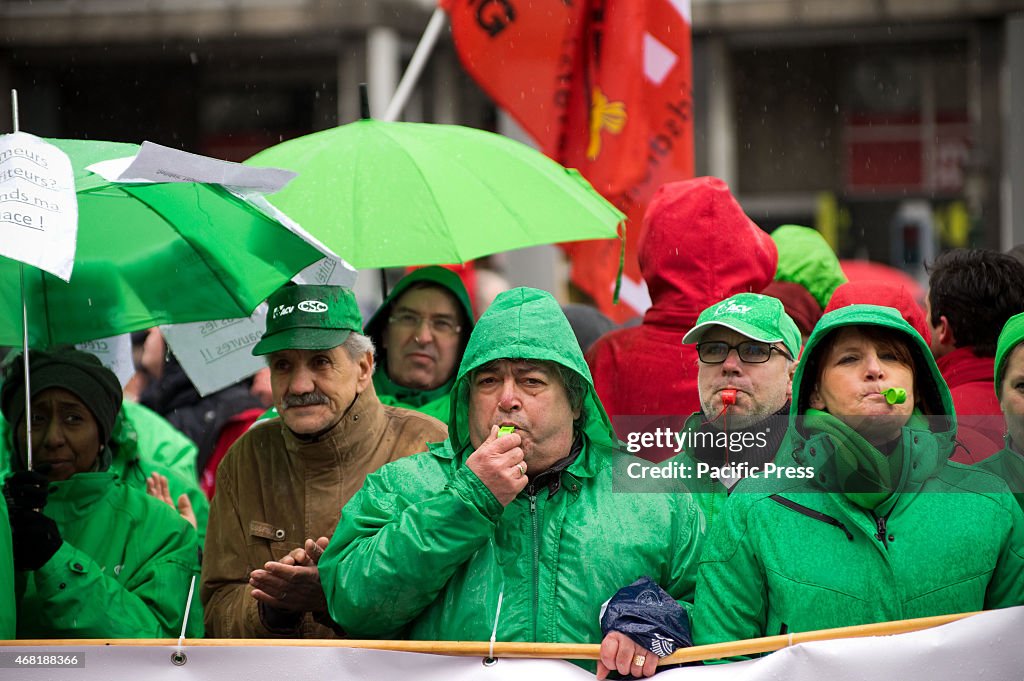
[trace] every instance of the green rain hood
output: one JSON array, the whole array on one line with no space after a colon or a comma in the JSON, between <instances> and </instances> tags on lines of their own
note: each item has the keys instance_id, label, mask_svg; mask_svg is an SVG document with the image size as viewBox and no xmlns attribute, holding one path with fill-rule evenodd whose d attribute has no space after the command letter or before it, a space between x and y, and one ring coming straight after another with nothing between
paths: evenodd
<instances>
[{"instance_id":1,"label":"green rain hood","mask_svg":"<svg viewBox=\"0 0 1024 681\"><path fill-rule=\"evenodd\" d=\"M782 225L772 232L771 236L777 247L778 253L778 263L775 280L796 283L807 289L824 311L835 288L847 281L836 254L819 232L811 228L797 225Z\"/></svg>"},{"instance_id":2,"label":"green rain hood","mask_svg":"<svg viewBox=\"0 0 1024 681\"><path fill-rule=\"evenodd\" d=\"M354 638L408 638L424 640L489 640L501 594L502 605L496 628L497 640L596 643L601 641L600 605L621 588L647 574L677 600L689 602L703 534L703 516L688 495L612 492L612 476L621 451L570 326L551 294L521 287L501 294L479 321L469 343L453 390L448 441L427 451L392 463L369 476L361 491L345 506L337 529L318 566L331 617ZM473 452L468 429L469 375L474 368L498 358L540 359L559 363L585 378L586 392L581 411L583 450L562 473L557 490L543 485L532 494L529 486L504 508L464 461Z\"/></svg>"},{"instance_id":3,"label":"green rain hood","mask_svg":"<svg viewBox=\"0 0 1024 681\"><path fill-rule=\"evenodd\" d=\"M800 475L741 480L716 521L700 565L693 621L695 645L820 629L996 608L1024 604L1024 517L1005 484L989 472L947 461L953 449L956 421L948 389L923 341L893 308L854 304L824 315L807 343L794 379L790 426L783 446ZM849 441L841 423L828 415L823 428L814 428L815 418L799 422L816 378L817 350L824 338L837 328L854 325L882 326L901 332L914 357L916 390L932 415L928 420L917 413L906 425L891 455L900 457L892 466L891 489L865 501L862 491L836 482Z\"/></svg>"},{"instance_id":4,"label":"green rain hood","mask_svg":"<svg viewBox=\"0 0 1024 681\"><path fill-rule=\"evenodd\" d=\"M449 410L449 395L455 377L433 390L418 390L401 386L393 382L388 375L386 352L383 347L383 336L394 302L412 286L422 282L431 282L445 289L455 297L466 321L461 332L463 340L468 338L474 326L474 317L468 293L460 278L452 271L439 266L430 266L415 270L403 278L390 292L377 310L364 326L364 333L372 339L377 353L377 366L373 378L375 388L380 401L386 405L416 410L436 418L446 423Z\"/></svg>"},{"instance_id":5,"label":"green rain hood","mask_svg":"<svg viewBox=\"0 0 1024 681\"><path fill-rule=\"evenodd\" d=\"M479 330L473 334L466 348L452 392L454 396L448 417L450 438L453 448L458 451L469 444L468 412L469 398L469 372L493 360L505 358L525 358L552 361L574 371L586 380L587 393L583 403L584 432L592 443L618 448L618 442L607 415L597 396L590 371L568 322L557 303L549 293L529 288L517 288L500 295L481 319Z\"/></svg>"}]
</instances>

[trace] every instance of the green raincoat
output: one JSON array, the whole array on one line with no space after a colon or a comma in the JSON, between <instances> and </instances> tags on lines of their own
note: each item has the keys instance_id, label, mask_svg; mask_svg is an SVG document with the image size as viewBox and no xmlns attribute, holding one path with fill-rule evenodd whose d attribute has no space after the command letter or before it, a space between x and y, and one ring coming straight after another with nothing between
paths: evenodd
<instances>
[{"instance_id":1,"label":"green raincoat","mask_svg":"<svg viewBox=\"0 0 1024 681\"><path fill-rule=\"evenodd\" d=\"M389 378L386 358L387 352L383 347L382 339L394 302L413 285L422 282L431 282L450 292L456 298L467 322L461 332L463 340L468 338L473 328L474 315L466 289L458 275L447 269L437 266L431 266L415 270L406 276L395 286L365 325L363 332L372 339L377 350L376 368L373 379L377 394L382 404L416 410L434 417L447 424L450 409L449 398L455 378L432 390L417 390L398 385Z\"/></svg>"},{"instance_id":2,"label":"green raincoat","mask_svg":"<svg viewBox=\"0 0 1024 681\"><path fill-rule=\"evenodd\" d=\"M0 640L14 639L16 634L16 610L14 594L14 576L12 543L7 504L0 500Z\"/></svg>"},{"instance_id":3,"label":"green raincoat","mask_svg":"<svg viewBox=\"0 0 1024 681\"><path fill-rule=\"evenodd\" d=\"M209 509L209 502L199 484L196 469L197 447L192 441L157 413L139 404L127 400L122 403L122 409L113 431L114 455L110 469L130 486L145 491L146 479L155 471L167 477L170 495L175 504L179 495L186 494L191 502L196 517L199 546L204 545Z\"/></svg>"},{"instance_id":4,"label":"green raincoat","mask_svg":"<svg viewBox=\"0 0 1024 681\"><path fill-rule=\"evenodd\" d=\"M1009 436L1006 436L1006 447L998 452L976 464L975 467L996 474L1008 484L1019 505L1024 509L1024 456L1011 444Z\"/></svg>"},{"instance_id":5,"label":"green raincoat","mask_svg":"<svg viewBox=\"0 0 1024 681\"><path fill-rule=\"evenodd\" d=\"M806 346L794 379L794 392L786 444L795 464L814 478L749 478L740 482L717 519L700 565L693 621L695 645L826 628L1012 606L1024 603L1024 516L1001 480L976 468L948 462L957 425L950 394L923 339L891 308L855 304L823 316ZM877 325L903 332L914 356L917 391L941 425L931 425L918 411L903 429L901 441L887 458L831 415L807 409L806 402L816 379L812 369L817 345L834 329L850 325ZM836 484L853 476L864 479L856 489Z\"/></svg>"},{"instance_id":6,"label":"green raincoat","mask_svg":"<svg viewBox=\"0 0 1024 681\"><path fill-rule=\"evenodd\" d=\"M730 488L719 479L709 474L698 475L696 471L701 460L693 446L685 446L681 453L672 458L670 463L685 467L690 473L680 482L692 494L705 516L709 531L725 504L730 494ZM779 412L761 423L749 428L750 433L763 433L769 446L756 457L750 456L749 452L731 452L728 456L732 458L727 460L722 447L723 456L721 460L703 462L708 465L717 468L744 461L754 467L762 467L770 460L775 460L780 448L784 446L785 420ZM707 418L702 412L696 412L688 417L683 426L681 437L693 438L701 429Z\"/></svg>"},{"instance_id":7,"label":"green raincoat","mask_svg":"<svg viewBox=\"0 0 1024 681\"><path fill-rule=\"evenodd\" d=\"M55 520L65 543L38 571L17 573L18 613L17 638L177 638L180 634L191 578L200 576L195 531L166 504L121 483L111 472L79 473L64 481L54 482L43 513ZM196 588L189 619L188 637L202 636L202 613Z\"/></svg>"},{"instance_id":8,"label":"green raincoat","mask_svg":"<svg viewBox=\"0 0 1024 681\"><path fill-rule=\"evenodd\" d=\"M641 576L648 575L677 600L691 600L695 565L702 542L703 516L688 495L612 493L612 471L616 460L628 456L621 451L574 336L556 301L547 293L521 287L500 295L479 321L468 346L456 380L450 417L449 439L426 452L391 463L369 476L363 488L345 507L337 529L319 565L330 614L352 637L442 640L489 640L494 624L500 594L503 600L496 627L497 641L600 642L600 604ZM498 358L524 358L554 361L586 378L581 453L562 473L560 487L552 494L545 486L532 496L525 490L504 509L464 462L472 452L468 423L470 370Z\"/></svg>"},{"instance_id":9,"label":"green raincoat","mask_svg":"<svg viewBox=\"0 0 1024 681\"><path fill-rule=\"evenodd\" d=\"M111 436L112 459L108 471L115 473L130 487L146 492L146 479L155 471L167 477L170 495L174 501L183 493L189 497L197 519L198 545L203 547L210 504L201 490L195 468L197 449L194 443L165 419L148 408L124 399ZM5 478L10 465L13 442L11 430L5 419L0 416L0 479Z\"/></svg>"}]
</instances>

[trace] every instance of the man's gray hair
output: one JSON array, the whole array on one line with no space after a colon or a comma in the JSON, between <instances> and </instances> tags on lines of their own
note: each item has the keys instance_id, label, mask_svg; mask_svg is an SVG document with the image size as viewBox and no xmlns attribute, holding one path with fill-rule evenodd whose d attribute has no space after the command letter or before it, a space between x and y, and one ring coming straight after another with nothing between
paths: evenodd
<instances>
[{"instance_id":1,"label":"man's gray hair","mask_svg":"<svg viewBox=\"0 0 1024 681\"><path fill-rule=\"evenodd\" d=\"M355 362L362 358L366 352L373 354L374 350L374 345L372 339L365 335L354 332L351 332L348 337L341 345L346 351L350 359Z\"/></svg>"}]
</instances>

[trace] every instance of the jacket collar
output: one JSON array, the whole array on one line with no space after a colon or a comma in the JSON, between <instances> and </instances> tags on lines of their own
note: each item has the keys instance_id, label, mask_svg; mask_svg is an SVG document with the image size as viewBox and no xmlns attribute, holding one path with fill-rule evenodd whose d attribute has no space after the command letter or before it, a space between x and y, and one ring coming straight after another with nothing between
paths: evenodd
<instances>
[{"instance_id":1,"label":"jacket collar","mask_svg":"<svg viewBox=\"0 0 1024 681\"><path fill-rule=\"evenodd\" d=\"M104 496L115 482L117 477L113 472L91 472L87 473L76 473L66 480L50 483L50 501L68 504L72 508L80 510L87 508L95 503Z\"/></svg>"}]
</instances>

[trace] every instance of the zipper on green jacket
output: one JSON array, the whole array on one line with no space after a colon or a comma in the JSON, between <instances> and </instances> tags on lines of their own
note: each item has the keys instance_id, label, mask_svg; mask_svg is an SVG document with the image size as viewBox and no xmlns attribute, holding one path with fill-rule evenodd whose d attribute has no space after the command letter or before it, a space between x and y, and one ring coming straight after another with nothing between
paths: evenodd
<instances>
[{"instance_id":1,"label":"zipper on green jacket","mask_svg":"<svg viewBox=\"0 0 1024 681\"><path fill-rule=\"evenodd\" d=\"M875 521L876 525L877 533L874 537L882 543L883 547L888 548L887 531L887 521L888 515L876 516L873 512L871 514Z\"/></svg>"},{"instance_id":2,"label":"zipper on green jacket","mask_svg":"<svg viewBox=\"0 0 1024 681\"><path fill-rule=\"evenodd\" d=\"M806 516L838 528L844 532L849 541L854 541L853 535L844 523L833 517L815 510L809 508L777 494L769 496L769 499Z\"/></svg>"},{"instance_id":3,"label":"zipper on green jacket","mask_svg":"<svg viewBox=\"0 0 1024 681\"><path fill-rule=\"evenodd\" d=\"M532 604L533 636L532 641L538 641L539 597L539 556L540 552L539 539L539 514L537 504L537 496L534 494L529 494L531 522L532 522L533 560L532 566L533 570L533 599Z\"/></svg>"}]
</instances>

